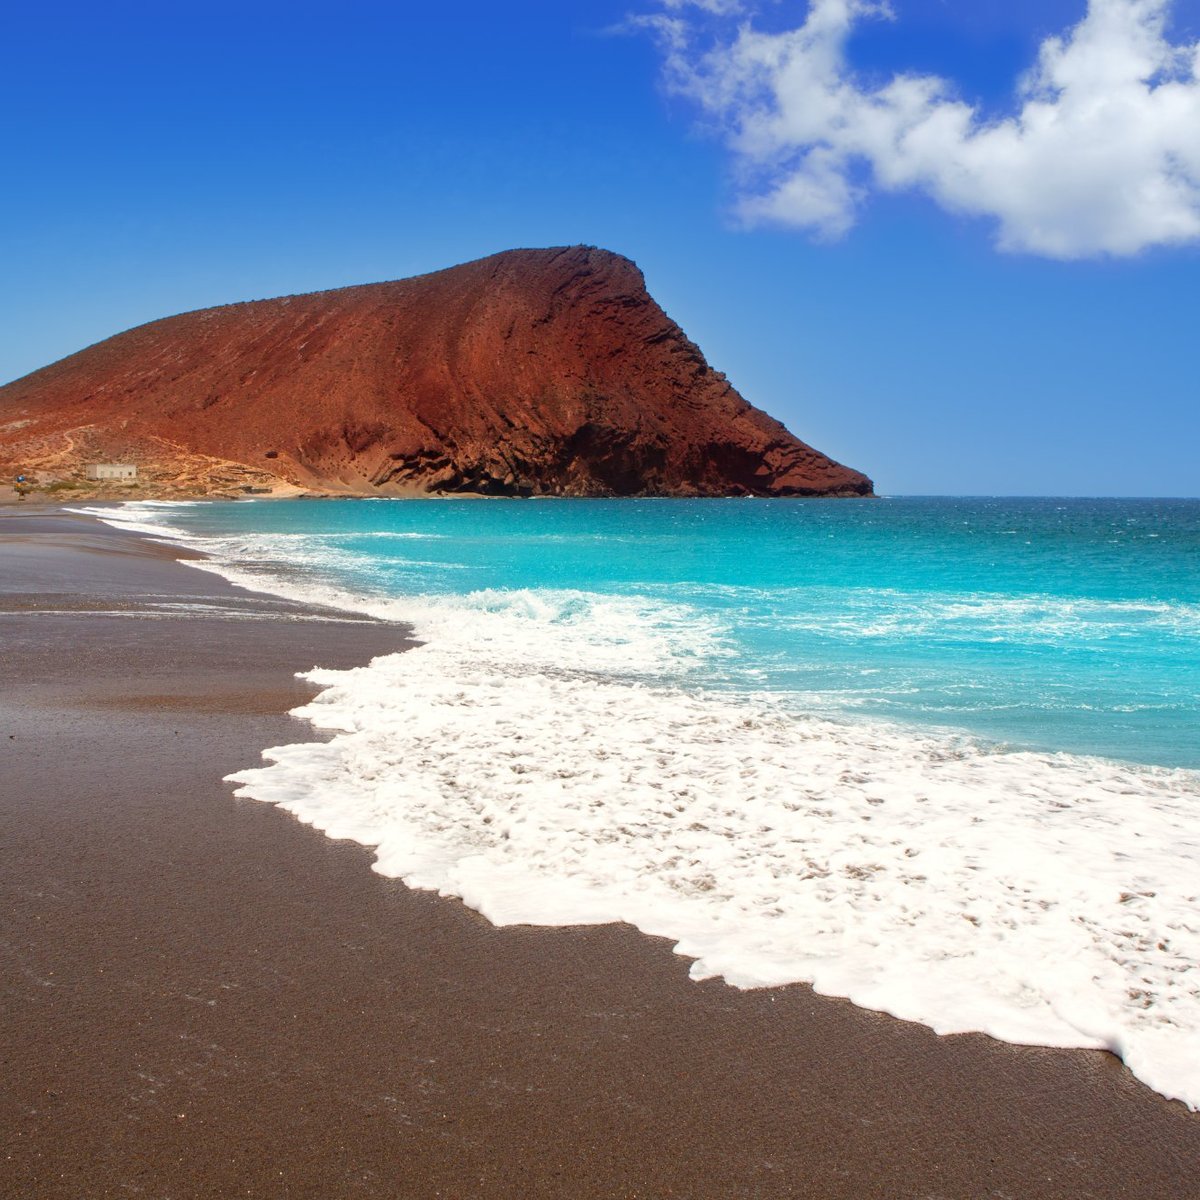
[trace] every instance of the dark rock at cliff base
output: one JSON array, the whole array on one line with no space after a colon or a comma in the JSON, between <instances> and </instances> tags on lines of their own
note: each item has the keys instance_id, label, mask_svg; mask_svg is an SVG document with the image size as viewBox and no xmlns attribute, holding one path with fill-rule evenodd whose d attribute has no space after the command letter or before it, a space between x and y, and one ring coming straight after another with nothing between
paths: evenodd
<instances>
[{"instance_id":1,"label":"dark rock at cliff base","mask_svg":"<svg viewBox=\"0 0 1200 1200\"><path fill-rule=\"evenodd\" d=\"M114 460L139 465L141 486L170 491L260 491L282 482L304 489L353 494L475 493L487 495L870 496L871 480L807 446L740 396L648 294L640 270L627 258L591 247L511 251L417 278L201 310L140 326L0 388L0 463L68 478L89 462Z\"/></svg>"}]
</instances>

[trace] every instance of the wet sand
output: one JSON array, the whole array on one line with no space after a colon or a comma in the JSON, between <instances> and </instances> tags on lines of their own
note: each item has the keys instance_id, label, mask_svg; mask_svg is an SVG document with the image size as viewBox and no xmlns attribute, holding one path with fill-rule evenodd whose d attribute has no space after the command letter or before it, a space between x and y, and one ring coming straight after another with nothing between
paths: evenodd
<instances>
[{"instance_id":1,"label":"wet sand","mask_svg":"<svg viewBox=\"0 0 1200 1200\"><path fill-rule=\"evenodd\" d=\"M285 711L313 693L292 674L313 665L346 666L404 647L406 630L257 597L173 560L172 553L83 519L34 509L0 516L0 895L3 902L0 1127L0 1197L671 1197L1200 1197L1200 1117L1153 1094L1105 1053L1018 1048L973 1035L948 1038L796 987L743 994L716 981L694 985L668 944L625 927L497 930L458 903L415 892L371 872L368 849L327 839L270 806L234 798L222 775L258 762L261 748L314 735Z\"/></svg>"}]
</instances>

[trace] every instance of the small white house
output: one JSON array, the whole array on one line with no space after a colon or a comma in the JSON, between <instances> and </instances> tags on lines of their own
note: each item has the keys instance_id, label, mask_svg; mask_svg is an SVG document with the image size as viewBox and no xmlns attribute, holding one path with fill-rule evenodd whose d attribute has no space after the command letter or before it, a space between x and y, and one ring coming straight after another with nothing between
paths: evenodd
<instances>
[{"instance_id":1,"label":"small white house","mask_svg":"<svg viewBox=\"0 0 1200 1200\"><path fill-rule=\"evenodd\" d=\"M109 480L128 481L137 480L137 466L129 464L101 463L87 465L85 469L85 477L89 480Z\"/></svg>"}]
</instances>

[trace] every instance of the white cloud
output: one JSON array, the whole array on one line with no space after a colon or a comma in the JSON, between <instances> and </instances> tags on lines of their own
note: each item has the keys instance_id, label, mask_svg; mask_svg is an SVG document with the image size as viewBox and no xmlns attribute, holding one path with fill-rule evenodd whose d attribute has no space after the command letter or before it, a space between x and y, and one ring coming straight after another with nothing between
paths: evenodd
<instances>
[{"instance_id":1,"label":"white cloud","mask_svg":"<svg viewBox=\"0 0 1200 1200\"><path fill-rule=\"evenodd\" d=\"M747 221L785 224L834 238L850 229L873 190L918 190L951 212L994 219L1000 248L1066 259L1104 254L1128 255L1153 246L1200 240L1200 44L1173 45L1165 31L1172 0L1092 0L1080 24L1042 43L1036 64L1018 84L1012 114L992 120L957 96L951 83L937 77L903 73L876 85L859 79L847 59L847 39L863 20L893 17L889 5L871 0L811 0L804 24L783 32L761 32L746 20L734 31L714 17L685 12L689 2L717 16L734 11L731 0L661 0L676 12L646 22L661 38L670 86L693 100L718 124L736 158L739 186L738 212Z\"/></svg>"}]
</instances>

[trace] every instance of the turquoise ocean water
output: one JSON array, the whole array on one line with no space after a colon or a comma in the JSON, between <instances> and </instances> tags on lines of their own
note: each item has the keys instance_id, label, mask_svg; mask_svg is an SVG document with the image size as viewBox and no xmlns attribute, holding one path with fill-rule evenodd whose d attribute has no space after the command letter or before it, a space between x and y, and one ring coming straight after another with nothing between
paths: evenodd
<instances>
[{"instance_id":1,"label":"turquoise ocean water","mask_svg":"<svg viewBox=\"0 0 1200 1200\"><path fill-rule=\"evenodd\" d=\"M623 919L675 939L699 975L719 974L741 987L800 981L948 1032L972 1027L1020 1042L1109 1047L1160 1092L1200 1103L1200 994L1189 973L1200 953L1200 501L898 498L873 501L306 501L127 505L119 521L206 548L214 567L234 581L412 623L424 646L355 672L317 673L327 689L306 714L337 733L332 742L271 750L274 765L238 777L246 794L278 803L329 832L378 847L379 870L461 897L494 920L555 923Z\"/></svg>"},{"instance_id":2,"label":"turquoise ocean water","mask_svg":"<svg viewBox=\"0 0 1200 1200\"><path fill-rule=\"evenodd\" d=\"M286 565L298 577L366 593L451 595L518 590L578 591L685 605L723 641L696 681L708 686L788 692L799 707L952 727L1015 745L1101 755L1163 765L1200 767L1200 501L938 499L843 502L737 501L375 502L340 501L198 505L172 509L169 523L205 536L250 539L242 558Z\"/></svg>"}]
</instances>

